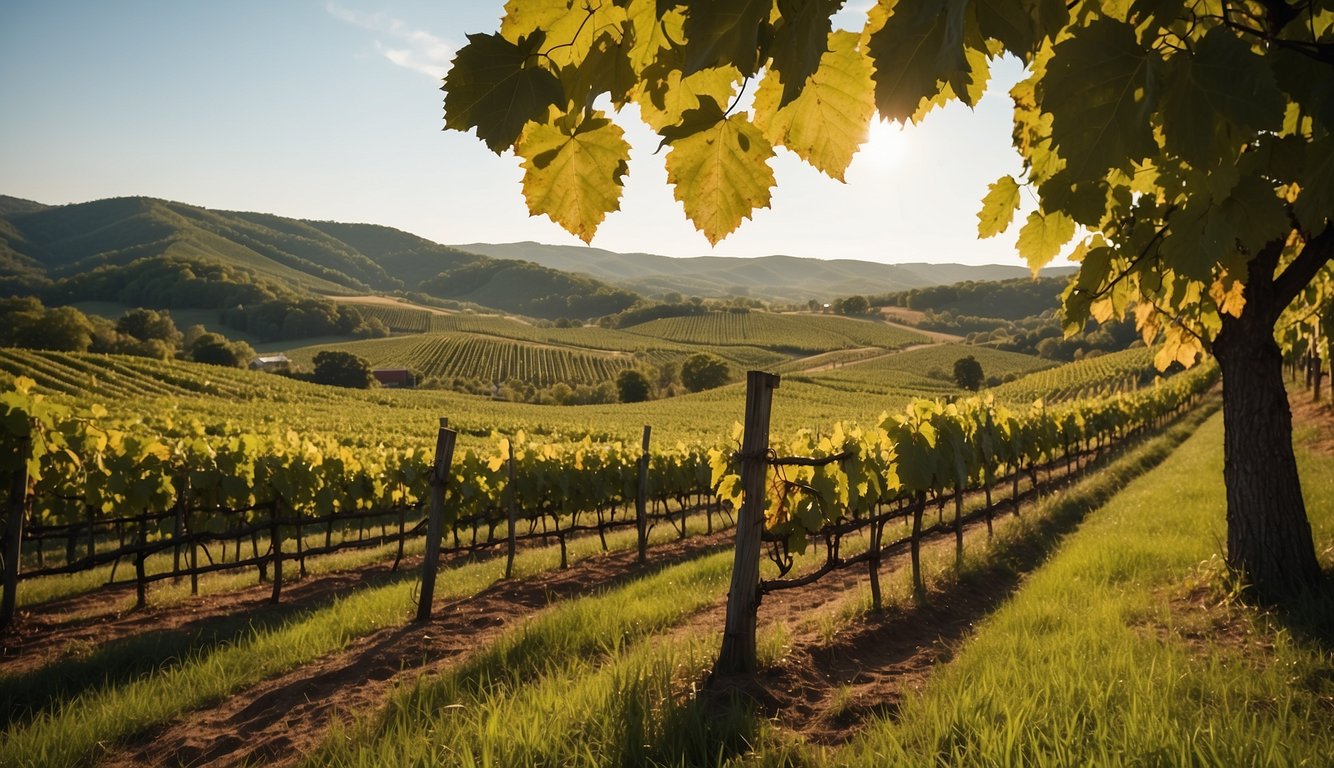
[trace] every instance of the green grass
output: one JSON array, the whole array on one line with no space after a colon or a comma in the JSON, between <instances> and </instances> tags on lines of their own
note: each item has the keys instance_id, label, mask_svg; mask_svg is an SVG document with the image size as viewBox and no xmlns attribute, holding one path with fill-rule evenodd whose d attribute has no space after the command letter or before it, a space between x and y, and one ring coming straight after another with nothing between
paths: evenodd
<instances>
[{"instance_id":1,"label":"green grass","mask_svg":"<svg viewBox=\"0 0 1334 768\"><path fill-rule=\"evenodd\" d=\"M1035 573L1014 598L987 621L920 697L908 701L896 720L876 722L834 761L839 764L966 765L1327 765L1334 748L1334 686L1328 634L1322 642L1285 627L1280 617L1219 603L1211 575L1223 534L1222 425L1218 414L1161 466L1126 486L1110 503L1088 517L1047 566ZM1334 460L1302 451L1306 489L1318 539L1328 543L1334 519L1334 496L1328 478L1334 475ZM1303 608L1307 619L1331 613L1327 594Z\"/></svg>"},{"instance_id":2,"label":"green grass","mask_svg":"<svg viewBox=\"0 0 1334 768\"><path fill-rule=\"evenodd\" d=\"M718 598L730 575L732 554L721 552L666 569L608 592L565 602L546 611L437 678L422 679L393 698L376 717L345 733L335 733L309 761L313 765L479 764L484 765L567 764L582 757L595 757L609 744L625 738L614 717L605 721L588 715L607 710L608 701L621 701L618 683L643 675L645 668L667 673L653 693L638 697L643 707L658 707L683 651L692 670L708 657L711 643L698 644L692 649L625 655L638 641L669 629ZM589 741L593 731L599 731L601 741Z\"/></svg>"},{"instance_id":3,"label":"green grass","mask_svg":"<svg viewBox=\"0 0 1334 768\"><path fill-rule=\"evenodd\" d=\"M220 700L228 694L342 649L359 637L407 622L414 607L416 580L412 572L391 583L366 588L325 605L304 609L281 621L263 622L241 634L226 619L215 627L212 635L124 640L95 651L90 658L69 658L25 676L0 678L4 689L21 693L25 704L40 711L31 721L14 724L0 738L0 764L10 763L9 756L23 756L14 764L52 766L85 764L96 755L99 745L121 741L185 712ZM474 594L501 578L504 567L503 557L441 571L436 600L445 600ZM515 574L519 578L555 569L559 562L559 546L519 551ZM596 555L602 548L595 536L569 542L571 560ZM609 547L628 548L635 542L633 530L607 536ZM656 542L673 535L669 525L654 531Z\"/></svg>"}]
</instances>

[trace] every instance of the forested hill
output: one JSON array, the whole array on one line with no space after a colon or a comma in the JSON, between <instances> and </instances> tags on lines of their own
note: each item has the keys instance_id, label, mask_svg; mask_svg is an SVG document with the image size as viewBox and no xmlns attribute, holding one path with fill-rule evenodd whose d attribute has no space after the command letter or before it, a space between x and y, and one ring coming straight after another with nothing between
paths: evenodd
<instances>
[{"instance_id":1,"label":"forested hill","mask_svg":"<svg viewBox=\"0 0 1334 768\"><path fill-rule=\"evenodd\" d=\"M541 317L587 317L623 310L639 297L591 278L460 251L399 230L376 225L299 220L268 214L211 210L177 202L141 197L115 198L56 207L0 195L0 289L7 293L35 293L66 301L99 300L208 308L236 294L209 282L261 284L266 294L349 294L369 292L420 291L432 296Z\"/></svg>"},{"instance_id":2,"label":"forested hill","mask_svg":"<svg viewBox=\"0 0 1334 768\"><path fill-rule=\"evenodd\" d=\"M1030 276L1030 271L1023 266L909 263L889 264L847 259L824 259L778 255L752 258L710 256L678 258L642 253L618 253L595 248L522 242L518 243L455 245L459 249L498 258L523 259L557 270L582 273L650 296L672 291L705 297L735 295L789 302L804 302L810 299L829 300L840 296L888 293L967 280L986 281ZM1069 274L1072 268L1045 269L1043 275Z\"/></svg>"}]
</instances>

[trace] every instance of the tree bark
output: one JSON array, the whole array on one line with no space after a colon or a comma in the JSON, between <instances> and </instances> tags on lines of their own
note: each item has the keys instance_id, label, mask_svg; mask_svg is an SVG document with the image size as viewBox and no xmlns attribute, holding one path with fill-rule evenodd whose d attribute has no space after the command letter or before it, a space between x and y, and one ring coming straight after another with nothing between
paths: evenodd
<instances>
[{"instance_id":1,"label":"tree bark","mask_svg":"<svg viewBox=\"0 0 1334 768\"><path fill-rule=\"evenodd\" d=\"M1240 318L1222 315L1222 326L1212 346L1222 372L1224 403L1224 477L1227 501L1228 566L1241 575L1259 602L1274 603L1307 590L1321 579L1291 440L1291 415L1282 376L1282 355L1273 336L1275 320L1292 297L1285 289L1290 273L1276 280L1272 277L1277 263L1277 249L1266 249L1251 262L1245 291L1246 305Z\"/></svg>"}]
</instances>

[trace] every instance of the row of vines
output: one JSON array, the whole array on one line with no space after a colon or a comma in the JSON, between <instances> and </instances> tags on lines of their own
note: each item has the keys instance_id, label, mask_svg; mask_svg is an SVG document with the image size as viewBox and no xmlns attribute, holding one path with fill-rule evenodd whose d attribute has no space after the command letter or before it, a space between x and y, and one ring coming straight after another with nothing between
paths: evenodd
<instances>
[{"instance_id":1,"label":"row of vines","mask_svg":"<svg viewBox=\"0 0 1334 768\"><path fill-rule=\"evenodd\" d=\"M1038 488L1038 470L1064 464L1068 473L1128 436L1157 427L1184 411L1215 384L1219 371L1210 364L1134 392L1049 405L1039 399L1026 408L1009 408L990 396L955 401L919 400L869 426L838 423L825 435L807 429L775 442L768 437L768 408L779 377L752 372L748 387L747 424L738 426L733 438L740 447L710 449L711 480L719 495L741 510L727 628L717 671L726 674L754 672L754 612L762 593L808 584L831 572L860 564L868 566L873 604L880 605L878 565L891 548L911 550L914 590L921 600L925 595L918 550L925 534L954 533L960 563L962 559L966 495L980 495L984 503L973 513L990 519L996 507L993 492L1008 485L1017 512L1021 476L1028 475L1031 488ZM798 578L786 578L813 542L823 542L824 562ZM943 506L952 501L954 521L924 532L923 517L928 502ZM869 539L869 549L853 557L844 556L843 540L853 534ZM910 523L911 532L896 542L883 542L885 527L895 520ZM779 567L778 579L759 580L759 561L762 550Z\"/></svg>"}]
</instances>

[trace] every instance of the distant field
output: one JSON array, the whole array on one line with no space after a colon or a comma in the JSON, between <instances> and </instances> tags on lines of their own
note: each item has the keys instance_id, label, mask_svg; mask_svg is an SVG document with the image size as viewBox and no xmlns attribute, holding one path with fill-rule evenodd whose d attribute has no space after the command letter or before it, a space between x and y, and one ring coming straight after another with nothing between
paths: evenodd
<instances>
[{"instance_id":1,"label":"distant field","mask_svg":"<svg viewBox=\"0 0 1334 768\"><path fill-rule=\"evenodd\" d=\"M952 375L954 363L961 358L971 355L980 362L985 376L1019 375L1054 366L1053 362L1027 355L996 350L988 348L955 344L944 344L881 357L861 363L855 363L810 374L811 382L837 390L888 394L907 392L922 396L935 396L955 391Z\"/></svg>"},{"instance_id":2,"label":"distant field","mask_svg":"<svg viewBox=\"0 0 1334 768\"><path fill-rule=\"evenodd\" d=\"M314 358L321 350L334 349L353 353L365 359L374 367L409 367L431 377L461 377L499 383L517 379L544 388L563 381L572 386L579 384L595 384L613 379L621 369L633 366L635 361L633 355L609 351L594 351L500 338L472 333L446 333L417 335L302 348L288 353L295 363L312 367Z\"/></svg>"},{"instance_id":3,"label":"distant field","mask_svg":"<svg viewBox=\"0 0 1334 768\"><path fill-rule=\"evenodd\" d=\"M723 313L659 319L627 328L628 332L687 344L726 345L746 345L781 351L810 354L842 349L874 346L892 349L929 341L923 334L870 321L835 316L815 315L784 315L753 311L741 314Z\"/></svg>"},{"instance_id":4,"label":"distant field","mask_svg":"<svg viewBox=\"0 0 1334 768\"><path fill-rule=\"evenodd\" d=\"M1055 401L1130 391L1152 382L1159 374L1153 363L1154 349L1136 348L1099 356L1030 374L993 390L998 398L1013 401L1031 401L1038 398Z\"/></svg>"}]
</instances>

